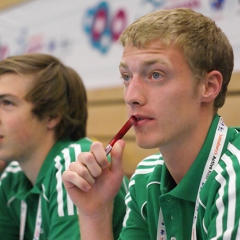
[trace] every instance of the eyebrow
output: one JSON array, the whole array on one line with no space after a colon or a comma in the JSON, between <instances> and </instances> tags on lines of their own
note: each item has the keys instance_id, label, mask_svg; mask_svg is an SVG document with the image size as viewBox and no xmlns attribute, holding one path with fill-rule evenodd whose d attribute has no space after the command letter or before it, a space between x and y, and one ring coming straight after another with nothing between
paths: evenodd
<instances>
[{"instance_id":1,"label":"eyebrow","mask_svg":"<svg viewBox=\"0 0 240 240\"><path fill-rule=\"evenodd\" d=\"M10 94L0 94L0 98L8 97L9 96L13 96Z\"/></svg>"},{"instance_id":2,"label":"eyebrow","mask_svg":"<svg viewBox=\"0 0 240 240\"><path fill-rule=\"evenodd\" d=\"M144 62L140 65L145 66L150 66L156 63L159 63L167 66L172 68L172 65L168 61L160 59L151 59L153 60L149 60L143 61ZM120 62L119 67L128 68L128 65L124 62Z\"/></svg>"},{"instance_id":3,"label":"eyebrow","mask_svg":"<svg viewBox=\"0 0 240 240\"><path fill-rule=\"evenodd\" d=\"M2 99L6 97L9 97L18 99L18 97L14 95L10 94L0 94L0 99Z\"/></svg>"}]
</instances>

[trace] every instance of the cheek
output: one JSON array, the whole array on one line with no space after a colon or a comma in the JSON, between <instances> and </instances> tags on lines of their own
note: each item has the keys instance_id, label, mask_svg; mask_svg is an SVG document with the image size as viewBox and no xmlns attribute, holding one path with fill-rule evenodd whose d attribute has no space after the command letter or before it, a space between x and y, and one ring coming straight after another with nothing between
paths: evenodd
<instances>
[{"instance_id":1,"label":"cheek","mask_svg":"<svg viewBox=\"0 0 240 240\"><path fill-rule=\"evenodd\" d=\"M166 93L165 98L161 100L158 104L162 110L162 114L165 115L168 120L168 123L172 124L173 123L177 122L180 118L188 116L192 112L196 110L196 104L198 100L196 98L193 94L193 93L188 90L183 90L177 89L174 91L170 91Z\"/></svg>"},{"instance_id":2,"label":"cheek","mask_svg":"<svg viewBox=\"0 0 240 240\"><path fill-rule=\"evenodd\" d=\"M32 136L31 138L33 132L31 126L26 120L27 119L17 118L16 119L8 121L8 133L10 133L12 138L18 140L20 144L23 143L27 143L25 142L31 140Z\"/></svg>"},{"instance_id":3,"label":"cheek","mask_svg":"<svg viewBox=\"0 0 240 240\"><path fill-rule=\"evenodd\" d=\"M190 105L194 102L198 101L198 95L197 91L196 91L192 89L178 89L176 92L175 96L173 96L173 97L175 101L176 105L186 104L186 105L190 104Z\"/></svg>"}]
</instances>

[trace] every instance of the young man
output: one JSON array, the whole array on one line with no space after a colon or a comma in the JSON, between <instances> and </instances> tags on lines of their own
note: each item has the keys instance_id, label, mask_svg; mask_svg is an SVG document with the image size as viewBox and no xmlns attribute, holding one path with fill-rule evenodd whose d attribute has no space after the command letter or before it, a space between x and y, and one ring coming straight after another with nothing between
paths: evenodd
<instances>
[{"instance_id":1,"label":"young man","mask_svg":"<svg viewBox=\"0 0 240 240\"><path fill-rule=\"evenodd\" d=\"M124 48L120 69L124 84L124 98L130 116L135 116L138 120L134 126L137 144L143 148L159 148L161 154L153 155L140 162L129 184L129 193L126 197L127 210L120 239L136 239L141 240L152 239L185 240L196 239L201 240L210 239L227 240L240 239L240 228L239 224L240 210L238 203L240 203L240 134L237 129L227 127L217 111L224 103L228 84L233 70L233 52L228 40L224 34L211 19L189 9L174 9L172 10L162 10L145 15L132 24L125 30L120 38ZM70 166L68 170L63 173L63 180L66 188L71 198L79 210L80 227L83 239L113 239L111 228L111 218L113 198L120 187L123 174L121 161L124 144L123 140L119 140L115 145L112 151L112 161L111 168L107 167L107 160L104 153L104 149L100 143L93 143L90 153L81 153L76 164ZM88 233L88 228L95 229ZM92 198L98 194L99 198Z\"/></svg>"},{"instance_id":2,"label":"young man","mask_svg":"<svg viewBox=\"0 0 240 240\"><path fill-rule=\"evenodd\" d=\"M80 239L77 210L67 194L62 182L62 173L69 166L70 162L74 162L79 152L89 151L92 141L86 137L87 109L87 100L85 88L81 79L74 70L64 65L57 59L51 56L43 54L31 54L27 55L9 57L0 63L0 159L10 163L1 176L0 189L0 239L32 239L53 240ZM117 238L122 227L122 223L125 212L124 198L126 193L125 178L114 202L114 213L112 225L115 238Z\"/></svg>"}]
</instances>

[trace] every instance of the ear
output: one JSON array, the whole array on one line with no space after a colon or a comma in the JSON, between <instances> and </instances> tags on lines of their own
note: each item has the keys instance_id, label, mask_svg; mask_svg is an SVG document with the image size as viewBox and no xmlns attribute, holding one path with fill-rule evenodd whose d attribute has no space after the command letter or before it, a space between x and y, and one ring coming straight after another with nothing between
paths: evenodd
<instances>
[{"instance_id":1,"label":"ear","mask_svg":"<svg viewBox=\"0 0 240 240\"><path fill-rule=\"evenodd\" d=\"M48 129L52 129L56 127L59 123L61 120L61 115L59 114L56 116L52 117L48 117L47 120L47 127Z\"/></svg>"},{"instance_id":2,"label":"ear","mask_svg":"<svg viewBox=\"0 0 240 240\"><path fill-rule=\"evenodd\" d=\"M202 102L207 102L205 103L212 102L213 102L218 95L221 90L222 84L223 79L221 73L218 71L214 70L206 74L206 76L203 80L203 87L202 98Z\"/></svg>"}]
</instances>

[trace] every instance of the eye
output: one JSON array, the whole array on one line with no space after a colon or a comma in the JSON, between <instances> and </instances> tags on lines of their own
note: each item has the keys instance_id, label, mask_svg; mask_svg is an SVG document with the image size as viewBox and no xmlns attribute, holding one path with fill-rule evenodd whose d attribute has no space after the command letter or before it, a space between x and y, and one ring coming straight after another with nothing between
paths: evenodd
<instances>
[{"instance_id":1,"label":"eye","mask_svg":"<svg viewBox=\"0 0 240 240\"><path fill-rule=\"evenodd\" d=\"M161 73L157 72L153 72L152 75L152 79L157 80L158 80L163 77Z\"/></svg>"},{"instance_id":2,"label":"eye","mask_svg":"<svg viewBox=\"0 0 240 240\"><path fill-rule=\"evenodd\" d=\"M7 100L3 100L2 103L4 106L12 106L13 104L11 101Z\"/></svg>"},{"instance_id":3,"label":"eye","mask_svg":"<svg viewBox=\"0 0 240 240\"><path fill-rule=\"evenodd\" d=\"M124 81L129 81L131 77L127 74L123 74L122 77Z\"/></svg>"}]
</instances>

